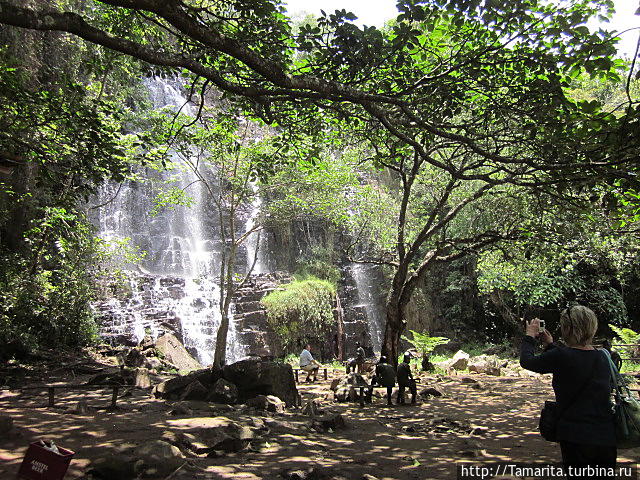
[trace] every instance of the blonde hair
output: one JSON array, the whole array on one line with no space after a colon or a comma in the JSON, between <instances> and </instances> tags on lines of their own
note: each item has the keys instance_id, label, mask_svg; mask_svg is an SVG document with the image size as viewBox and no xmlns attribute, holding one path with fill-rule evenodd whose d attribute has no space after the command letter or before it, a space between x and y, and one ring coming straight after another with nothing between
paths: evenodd
<instances>
[{"instance_id":1,"label":"blonde hair","mask_svg":"<svg viewBox=\"0 0 640 480\"><path fill-rule=\"evenodd\" d=\"M585 346L591 343L596 332L598 324L597 318L594 312L585 306L577 305L564 310L561 314L560 321L561 333L564 340L568 345L574 345Z\"/></svg>"}]
</instances>

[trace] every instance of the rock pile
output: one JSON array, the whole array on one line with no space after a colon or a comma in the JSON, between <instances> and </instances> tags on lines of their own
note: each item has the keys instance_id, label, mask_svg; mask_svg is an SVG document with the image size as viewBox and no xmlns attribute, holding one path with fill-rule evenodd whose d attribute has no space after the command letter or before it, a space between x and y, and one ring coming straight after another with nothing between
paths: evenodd
<instances>
[{"instance_id":1,"label":"rock pile","mask_svg":"<svg viewBox=\"0 0 640 480\"><path fill-rule=\"evenodd\" d=\"M333 380L330 388L334 393L335 400L342 402L351 400L352 401L360 400L359 399L360 388L365 387L366 389L369 385L364 377L357 373L353 372Z\"/></svg>"},{"instance_id":2,"label":"rock pile","mask_svg":"<svg viewBox=\"0 0 640 480\"><path fill-rule=\"evenodd\" d=\"M288 406L295 406L298 395L291 365L269 361L264 361L258 358L251 358L226 366L222 369L210 368L197 370L185 375L172 378L157 385L154 389L154 394L158 397L173 400L203 400L211 402L233 404L246 402L259 396L268 397L277 397L278 401L282 401ZM274 411L281 410L280 406L267 406L265 410ZM263 405L265 401L255 400L257 406ZM270 405L277 403L267 400Z\"/></svg>"}]
</instances>

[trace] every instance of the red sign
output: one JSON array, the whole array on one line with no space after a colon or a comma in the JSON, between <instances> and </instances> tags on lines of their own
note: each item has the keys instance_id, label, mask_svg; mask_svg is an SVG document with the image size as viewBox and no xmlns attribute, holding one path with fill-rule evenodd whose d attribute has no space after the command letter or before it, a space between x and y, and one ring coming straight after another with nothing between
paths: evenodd
<instances>
[{"instance_id":1,"label":"red sign","mask_svg":"<svg viewBox=\"0 0 640 480\"><path fill-rule=\"evenodd\" d=\"M43 447L40 442L34 442L30 444L18 473L18 479L33 480L62 480L66 473L74 453L71 451L58 446L59 453L56 453Z\"/></svg>"}]
</instances>

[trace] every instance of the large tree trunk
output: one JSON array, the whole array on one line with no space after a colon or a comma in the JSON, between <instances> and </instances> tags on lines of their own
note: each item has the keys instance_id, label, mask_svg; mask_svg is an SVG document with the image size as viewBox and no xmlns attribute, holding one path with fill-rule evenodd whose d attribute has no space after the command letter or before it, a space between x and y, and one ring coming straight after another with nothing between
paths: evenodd
<instances>
[{"instance_id":1,"label":"large tree trunk","mask_svg":"<svg viewBox=\"0 0 640 480\"><path fill-rule=\"evenodd\" d=\"M214 365L221 367L225 364L227 338L229 326L229 318L228 313L223 312L220 325L217 332L216 344L214 358Z\"/></svg>"},{"instance_id":2,"label":"large tree trunk","mask_svg":"<svg viewBox=\"0 0 640 480\"><path fill-rule=\"evenodd\" d=\"M385 333L382 348L382 355L385 355L390 363L396 366L398 358L398 348L400 337L404 330L406 323L403 318L403 309L398 297L391 295L387 301L386 310L386 316Z\"/></svg>"}]
</instances>

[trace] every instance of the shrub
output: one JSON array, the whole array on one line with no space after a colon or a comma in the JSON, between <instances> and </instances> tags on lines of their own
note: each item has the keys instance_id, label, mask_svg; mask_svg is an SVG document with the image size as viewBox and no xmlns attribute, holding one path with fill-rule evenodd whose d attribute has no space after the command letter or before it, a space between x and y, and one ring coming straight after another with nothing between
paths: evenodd
<instances>
[{"instance_id":1,"label":"shrub","mask_svg":"<svg viewBox=\"0 0 640 480\"><path fill-rule=\"evenodd\" d=\"M326 336L326 332L334 326L335 322L332 306L332 301L336 291L335 286L330 282L313 277L308 277L303 280L295 280L270 293L261 301L266 309L269 323L277 334L286 354L296 351L307 342L315 342L320 341Z\"/></svg>"}]
</instances>

